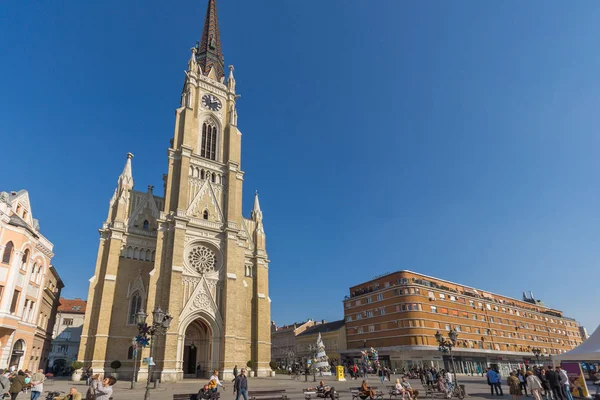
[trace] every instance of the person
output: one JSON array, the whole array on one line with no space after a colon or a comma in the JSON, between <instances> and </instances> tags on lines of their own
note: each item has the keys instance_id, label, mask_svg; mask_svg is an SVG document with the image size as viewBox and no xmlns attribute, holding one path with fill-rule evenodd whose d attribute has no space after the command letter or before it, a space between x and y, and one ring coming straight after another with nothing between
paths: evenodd
<instances>
[{"instance_id":1,"label":"person","mask_svg":"<svg viewBox=\"0 0 600 400\"><path fill-rule=\"evenodd\" d=\"M477 368L477 374L482 376L483 378L483 372L481 367L482 366L478 364L476 370Z\"/></svg>"},{"instance_id":2,"label":"person","mask_svg":"<svg viewBox=\"0 0 600 400\"><path fill-rule=\"evenodd\" d=\"M402 395L401 396L403 399L405 395L407 396L409 400L412 400L412 395L411 390L407 389L405 385L404 384L405 380L404 376L403 379L402 383L398 377L396 381L394 389L394 394L398 395Z\"/></svg>"},{"instance_id":3,"label":"person","mask_svg":"<svg viewBox=\"0 0 600 400\"><path fill-rule=\"evenodd\" d=\"M545 395L545 399L548 400L552 400L552 392L549 385L546 375L546 369L542 367L538 369L539 373L538 372L538 377L542 383L543 393Z\"/></svg>"},{"instance_id":4,"label":"person","mask_svg":"<svg viewBox=\"0 0 600 400\"><path fill-rule=\"evenodd\" d=\"M65 396L54 397L54 400L82 400L81 393L78 392L75 387L71 387L68 394Z\"/></svg>"},{"instance_id":5,"label":"person","mask_svg":"<svg viewBox=\"0 0 600 400\"><path fill-rule=\"evenodd\" d=\"M233 371L234 378L237 377L238 373L238 367L239 366L235 365Z\"/></svg>"},{"instance_id":6,"label":"person","mask_svg":"<svg viewBox=\"0 0 600 400\"><path fill-rule=\"evenodd\" d=\"M433 385L434 381L434 377L433 373L431 369L427 369L429 370L426 370L426 384L429 385Z\"/></svg>"},{"instance_id":7,"label":"person","mask_svg":"<svg viewBox=\"0 0 600 400\"><path fill-rule=\"evenodd\" d=\"M503 393L500 381L500 377L498 373L493 369L490 366L486 374L488 383L490 386L491 395L493 396L494 394L494 389L496 393L496 395L503 396Z\"/></svg>"},{"instance_id":8,"label":"person","mask_svg":"<svg viewBox=\"0 0 600 400\"><path fill-rule=\"evenodd\" d=\"M234 388L233 390L236 395L236 400L239 400L240 396L243 396L244 400L248 400L247 392L248 388L247 378L245 374L246 372L245 368L242 368L239 375L236 376L234 380Z\"/></svg>"},{"instance_id":9,"label":"person","mask_svg":"<svg viewBox=\"0 0 600 400\"><path fill-rule=\"evenodd\" d=\"M573 397L570 390L570 382L567 374L566 371L561 368L561 366L557 366L556 368L556 372L559 376L559 380L561 385L562 392L565 399L569 400L573 400Z\"/></svg>"},{"instance_id":10,"label":"person","mask_svg":"<svg viewBox=\"0 0 600 400\"><path fill-rule=\"evenodd\" d=\"M541 394L543 390L543 386L541 381L538 376L535 375L532 371L528 371L526 381L531 393L534 398L534 400L542 400L542 396Z\"/></svg>"},{"instance_id":11,"label":"person","mask_svg":"<svg viewBox=\"0 0 600 400\"><path fill-rule=\"evenodd\" d=\"M513 398L513 400L518 400L522 395L521 387L519 379L516 375L515 372L510 372L509 376L507 379L507 383L509 386L509 391Z\"/></svg>"},{"instance_id":12,"label":"person","mask_svg":"<svg viewBox=\"0 0 600 400\"><path fill-rule=\"evenodd\" d=\"M378 374L380 378L382 384L383 382L384 384L385 376L385 372L383 367L380 367L378 371Z\"/></svg>"},{"instance_id":13,"label":"person","mask_svg":"<svg viewBox=\"0 0 600 400\"><path fill-rule=\"evenodd\" d=\"M517 371L517 378L519 379L520 385L521 390L524 392L525 396L528 396L527 391L527 385L526 380L525 373L522 369Z\"/></svg>"},{"instance_id":14,"label":"person","mask_svg":"<svg viewBox=\"0 0 600 400\"><path fill-rule=\"evenodd\" d=\"M320 397L326 398L330 398L331 400L335 400L335 390L334 388L327 385L325 385L323 380L322 379L316 389L318 394L320 395Z\"/></svg>"},{"instance_id":15,"label":"person","mask_svg":"<svg viewBox=\"0 0 600 400\"><path fill-rule=\"evenodd\" d=\"M31 380L32 385L31 392L31 400L36 400L40 397L43 392L43 384L45 380L45 377L43 373L43 369L38 369L38 371L32 375Z\"/></svg>"},{"instance_id":16,"label":"person","mask_svg":"<svg viewBox=\"0 0 600 400\"><path fill-rule=\"evenodd\" d=\"M205 384L199 391L197 395L197 398L200 399L210 399L211 397L212 392L209 388L209 384Z\"/></svg>"},{"instance_id":17,"label":"person","mask_svg":"<svg viewBox=\"0 0 600 400\"><path fill-rule=\"evenodd\" d=\"M448 387L445 383L443 378L441 374L437 379L435 386L438 391L443 393L445 394L445 398L449 398L449 391Z\"/></svg>"},{"instance_id":18,"label":"person","mask_svg":"<svg viewBox=\"0 0 600 400\"><path fill-rule=\"evenodd\" d=\"M26 381L25 383L26 378L25 373L21 370L19 370L16 376L13 377L12 380L9 390L9 393L11 397L11 400L15 400L19 394L24 388L26 385Z\"/></svg>"},{"instance_id":19,"label":"person","mask_svg":"<svg viewBox=\"0 0 600 400\"><path fill-rule=\"evenodd\" d=\"M3 369L0 369L0 399L5 398L3 397L9 395L9 389L11 384L9 379L8 376L8 371Z\"/></svg>"},{"instance_id":20,"label":"person","mask_svg":"<svg viewBox=\"0 0 600 400\"><path fill-rule=\"evenodd\" d=\"M373 399L375 397L375 393L374 392L368 385L367 380L363 380L361 386L360 393L361 397L368 397L371 399Z\"/></svg>"},{"instance_id":21,"label":"person","mask_svg":"<svg viewBox=\"0 0 600 400\"><path fill-rule=\"evenodd\" d=\"M225 389L225 387L220 381L218 377L219 373L219 371L218 370L214 370L213 374L210 378L209 383L209 387L213 392L217 392L219 386Z\"/></svg>"},{"instance_id":22,"label":"person","mask_svg":"<svg viewBox=\"0 0 600 400\"><path fill-rule=\"evenodd\" d=\"M562 394L562 391L560 387L560 378L558 374L553 370L553 366L549 364L545 375L551 390L554 400L565 400Z\"/></svg>"},{"instance_id":23,"label":"person","mask_svg":"<svg viewBox=\"0 0 600 400\"><path fill-rule=\"evenodd\" d=\"M196 375L196 377L199 378L201 374L201 364L198 362L196 366L196 371L195 369Z\"/></svg>"},{"instance_id":24,"label":"person","mask_svg":"<svg viewBox=\"0 0 600 400\"><path fill-rule=\"evenodd\" d=\"M93 389L95 397L93 398L96 400L108 400L111 398L113 391L112 386L117 382L116 378L111 376L107 376L109 377L104 378L100 384L100 380L96 380L95 385Z\"/></svg>"},{"instance_id":25,"label":"person","mask_svg":"<svg viewBox=\"0 0 600 400\"><path fill-rule=\"evenodd\" d=\"M93 375L93 370L90 366L86 371L86 385L90 386L89 385Z\"/></svg>"},{"instance_id":26,"label":"person","mask_svg":"<svg viewBox=\"0 0 600 400\"><path fill-rule=\"evenodd\" d=\"M358 368L356 364L354 364L352 368L352 372L353 372L352 377L355 381L357 379L358 375Z\"/></svg>"},{"instance_id":27,"label":"person","mask_svg":"<svg viewBox=\"0 0 600 400\"><path fill-rule=\"evenodd\" d=\"M95 374L95 375L90 376L88 387L88 389L86 393L86 399L93 399L94 393L94 387L98 384L99 378L99 374Z\"/></svg>"}]
</instances>

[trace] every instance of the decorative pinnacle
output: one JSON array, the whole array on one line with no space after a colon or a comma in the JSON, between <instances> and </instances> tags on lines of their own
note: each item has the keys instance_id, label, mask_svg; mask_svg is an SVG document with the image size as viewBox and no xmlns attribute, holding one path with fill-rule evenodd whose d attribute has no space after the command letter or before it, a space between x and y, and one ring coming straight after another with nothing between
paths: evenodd
<instances>
[{"instance_id":1,"label":"decorative pinnacle","mask_svg":"<svg viewBox=\"0 0 600 400\"><path fill-rule=\"evenodd\" d=\"M129 160L133 158L135 156L130 152L128 152L127 155L127 159L129 159Z\"/></svg>"}]
</instances>

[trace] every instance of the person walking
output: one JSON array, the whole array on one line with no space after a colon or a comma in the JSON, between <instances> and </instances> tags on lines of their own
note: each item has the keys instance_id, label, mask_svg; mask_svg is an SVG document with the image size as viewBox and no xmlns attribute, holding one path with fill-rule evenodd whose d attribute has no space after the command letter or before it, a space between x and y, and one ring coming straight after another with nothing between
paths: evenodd
<instances>
[{"instance_id":1,"label":"person walking","mask_svg":"<svg viewBox=\"0 0 600 400\"><path fill-rule=\"evenodd\" d=\"M520 386L521 390L524 392L525 396L528 396L527 391L527 386L525 372L522 370L518 370L517 375L518 380L519 378Z\"/></svg>"},{"instance_id":2,"label":"person walking","mask_svg":"<svg viewBox=\"0 0 600 400\"><path fill-rule=\"evenodd\" d=\"M560 378L558 374L553 370L553 366L549 365L545 375L551 390L554 400L565 400L560 385Z\"/></svg>"},{"instance_id":3,"label":"person walking","mask_svg":"<svg viewBox=\"0 0 600 400\"><path fill-rule=\"evenodd\" d=\"M552 400L552 394L546 375L546 369L542 367L538 369L538 373L537 375L541 382L542 382L543 392L544 398L547 400Z\"/></svg>"},{"instance_id":4,"label":"person walking","mask_svg":"<svg viewBox=\"0 0 600 400\"><path fill-rule=\"evenodd\" d=\"M385 372L383 367L380 367L378 371L378 374L380 378L382 384L384 383L385 377Z\"/></svg>"},{"instance_id":5,"label":"person walking","mask_svg":"<svg viewBox=\"0 0 600 400\"><path fill-rule=\"evenodd\" d=\"M493 396L494 394L494 389L496 393L496 395L503 396L503 391L501 385L501 380L500 376L496 371L491 368L488 368L488 370L486 374L487 376L488 383L490 386L491 395Z\"/></svg>"},{"instance_id":6,"label":"person walking","mask_svg":"<svg viewBox=\"0 0 600 400\"><path fill-rule=\"evenodd\" d=\"M15 400L19 394L23 390L26 385L26 378L25 373L21 370L19 370L16 376L13 377L12 380L9 390L9 393L11 397L11 400Z\"/></svg>"},{"instance_id":7,"label":"person walking","mask_svg":"<svg viewBox=\"0 0 600 400\"><path fill-rule=\"evenodd\" d=\"M561 385L562 392L565 399L569 400L573 400L573 397L570 388L570 382L567 374L565 370L563 370L560 366L556 366L556 371L559 376L559 380Z\"/></svg>"},{"instance_id":8,"label":"person walking","mask_svg":"<svg viewBox=\"0 0 600 400\"><path fill-rule=\"evenodd\" d=\"M43 384L45 380L45 377L43 373L43 369L39 369L37 372L32 375L31 380L32 387L31 390L31 400L36 400L40 397L43 392Z\"/></svg>"},{"instance_id":9,"label":"person walking","mask_svg":"<svg viewBox=\"0 0 600 400\"><path fill-rule=\"evenodd\" d=\"M240 395L243 396L244 400L248 400L247 392L248 388L247 378L245 374L246 372L245 368L242 368L239 375L238 374L234 380L234 393L236 393L236 400L239 400Z\"/></svg>"},{"instance_id":10,"label":"person walking","mask_svg":"<svg viewBox=\"0 0 600 400\"><path fill-rule=\"evenodd\" d=\"M9 378L8 379L9 374L7 370L1 369L0 370L0 399L3 399L4 397L9 395L9 389L11 385Z\"/></svg>"},{"instance_id":11,"label":"person walking","mask_svg":"<svg viewBox=\"0 0 600 400\"><path fill-rule=\"evenodd\" d=\"M513 398L513 400L517 400L521 397L523 393L522 393L520 381L519 379L514 372L510 372L509 376L507 379L507 383L509 386L509 391Z\"/></svg>"},{"instance_id":12,"label":"person walking","mask_svg":"<svg viewBox=\"0 0 600 400\"><path fill-rule=\"evenodd\" d=\"M541 394L543 390L543 386L538 376L535 375L532 371L528 371L526 381L531 393L534 398L534 400L542 400L542 396Z\"/></svg>"}]
</instances>

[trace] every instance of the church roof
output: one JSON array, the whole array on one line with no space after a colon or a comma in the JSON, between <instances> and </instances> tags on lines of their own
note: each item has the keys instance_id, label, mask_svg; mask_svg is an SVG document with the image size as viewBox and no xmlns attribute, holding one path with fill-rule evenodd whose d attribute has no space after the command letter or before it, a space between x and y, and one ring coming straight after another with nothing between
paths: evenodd
<instances>
[{"instance_id":1,"label":"church roof","mask_svg":"<svg viewBox=\"0 0 600 400\"><path fill-rule=\"evenodd\" d=\"M307 329L302 333L297 336L313 335L312 334L331 332L336 331L340 329L345 326L345 320L340 320L327 323L322 323L314 326Z\"/></svg>"},{"instance_id":2,"label":"church roof","mask_svg":"<svg viewBox=\"0 0 600 400\"><path fill-rule=\"evenodd\" d=\"M215 75L219 81L224 75L224 58L221 47L219 26L216 5L216 0L209 0L201 41L199 43L196 55L197 62L200 66L204 75L208 75L210 69L214 69Z\"/></svg>"}]
</instances>

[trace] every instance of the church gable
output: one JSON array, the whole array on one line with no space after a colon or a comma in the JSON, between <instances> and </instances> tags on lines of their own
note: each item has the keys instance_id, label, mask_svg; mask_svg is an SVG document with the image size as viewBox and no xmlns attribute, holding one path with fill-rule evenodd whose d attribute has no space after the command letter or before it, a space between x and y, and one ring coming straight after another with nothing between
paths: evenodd
<instances>
[{"instance_id":1,"label":"church gable","mask_svg":"<svg viewBox=\"0 0 600 400\"><path fill-rule=\"evenodd\" d=\"M137 202L136 200L137 205L128 219L128 227L152 231L156 231L157 227L157 220L159 216L159 210L152 192L151 185L148 191L146 194L136 193L139 197Z\"/></svg>"},{"instance_id":2,"label":"church gable","mask_svg":"<svg viewBox=\"0 0 600 400\"><path fill-rule=\"evenodd\" d=\"M205 180L200 189L188 207L187 212L187 216L215 222L223 222L224 218L214 189L209 180Z\"/></svg>"}]
</instances>

